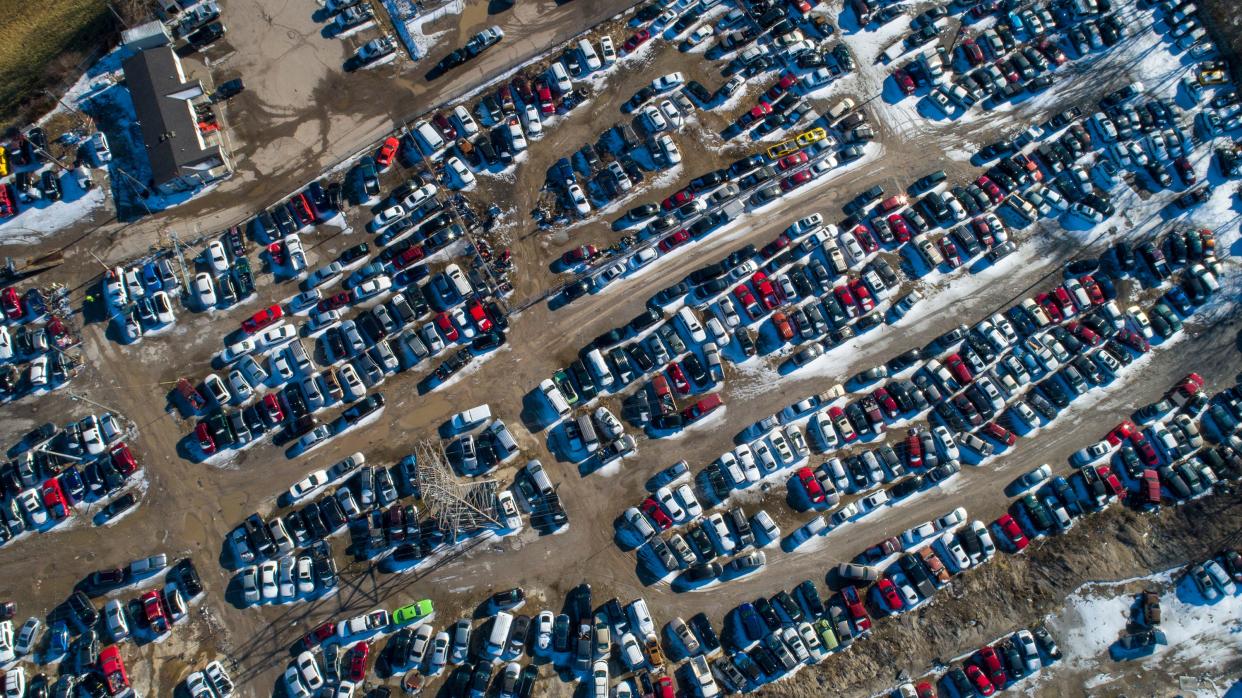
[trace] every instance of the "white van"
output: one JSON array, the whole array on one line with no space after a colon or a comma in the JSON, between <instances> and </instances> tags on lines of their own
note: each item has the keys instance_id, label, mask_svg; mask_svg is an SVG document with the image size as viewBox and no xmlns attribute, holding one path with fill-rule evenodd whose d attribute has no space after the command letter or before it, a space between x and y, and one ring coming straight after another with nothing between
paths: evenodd
<instances>
[{"instance_id":1,"label":"white van","mask_svg":"<svg viewBox=\"0 0 1242 698\"><path fill-rule=\"evenodd\" d=\"M495 442L504 452L501 457L506 458L516 452L519 447L512 433L502 421L498 419L488 426L488 430L492 433Z\"/></svg>"},{"instance_id":2,"label":"white van","mask_svg":"<svg viewBox=\"0 0 1242 698\"><path fill-rule=\"evenodd\" d=\"M572 90L572 82L564 65L559 61L555 61L547 71L553 83L553 88L562 95L567 94Z\"/></svg>"},{"instance_id":3,"label":"white van","mask_svg":"<svg viewBox=\"0 0 1242 698\"><path fill-rule=\"evenodd\" d=\"M526 464L525 469L526 474L542 495L546 496L554 493L554 488L548 475L538 459L532 459Z\"/></svg>"},{"instance_id":4,"label":"white van","mask_svg":"<svg viewBox=\"0 0 1242 698\"><path fill-rule=\"evenodd\" d=\"M548 402L557 413L560 418L566 417L570 414L571 410L563 395L550 379L544 379L540 384L539 388Z\"/></svg>"},{"instance_id":5,"label":"white van","mask_svg":"<svg viewBox=\"0 0 1242 698\"><path fill-rule=\"evenodd\" d=\"M586 361L592 372L600 382L600 387L609 389L613 386L614 378L612 373L604 359L600 350L597 348L592 350L585 356Z\"/></svg>"},{"instance_id":6,"label":"white van","mask_svg":"<svg viewBox=\"0 0 1242 698\"><path fill-rule=\"evenodd\" d=\"M497 659L503 654L510 633L513 617L509 612L499 611L494 618L493 625L485 649L485 654Z\"/></svg>"},{"instance_id":7,"label":"white van","mask_svg":"<svg viewBox=\"0 0 1242 698\"><path fill-rule=\"evenodd\" d=\"M576 422L582 437L585 450L589 452L594 453L599 447L599 440L591 416L587 414L578 415Z\"/></svg>"},{"instance_id":8,"label":"white van","mask_svg":"<svg viewBox=\"0 0 1242 698\"><path fill-rule=\"evenodd\" d=\"M577 43L577 47L582 59L582 63L585 67L584 73L589 73L598 70L602 67L602 62L590 41L584 38Z\"/></svg>"},{"instance_id":9,"label":"white van","mask_svg":"<svg viewBox=\"0 0 1242 698\"><path fill-rule=\"evenodd\" d=\"M446 146L444 139L436 129L426 121L418 121L415 127L419 148L428 159L434 159L441 155Z\"/></svg>"},{"instance_id":10,"label":"white van","mask_svg":"<svg viewBox=\"0 0 1242 698\"><path fill-rule=\"evenodd\" d=\"M463 298L470 296L474 290L467 279L459 266L455 264L449 264L444 268L444 273L452 284L456 292Z\"/></svg>"},{"instance_id":11,"label":"white van","mask_svg":"<svg viewBox=\"0 0 1242 698\"><path fill-rule=\"evenodd\" d=\"M691 340L696 343L700 343L705 342L707 338L706 333L701 323L689 307L683 306L678 312L678 316L689 334Z\"/></svg>"}]
</instances>

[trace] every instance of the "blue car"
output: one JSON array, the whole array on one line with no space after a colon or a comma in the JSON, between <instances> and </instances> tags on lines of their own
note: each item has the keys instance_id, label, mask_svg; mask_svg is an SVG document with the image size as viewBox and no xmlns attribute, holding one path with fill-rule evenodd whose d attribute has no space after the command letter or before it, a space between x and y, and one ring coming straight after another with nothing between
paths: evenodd
<instances>
[{"instance_id":1,"label":"blue car","mask_svg":"<svg viewBox=\"0 0 1242 698\"><path fill-rule=\"evenodd\" d=\"M58 657L63 655L68 651L69 645L69 633L66 624L62 621L58 621L53 624L49 630L49 657Z\"/></svg>"}]
</instances>

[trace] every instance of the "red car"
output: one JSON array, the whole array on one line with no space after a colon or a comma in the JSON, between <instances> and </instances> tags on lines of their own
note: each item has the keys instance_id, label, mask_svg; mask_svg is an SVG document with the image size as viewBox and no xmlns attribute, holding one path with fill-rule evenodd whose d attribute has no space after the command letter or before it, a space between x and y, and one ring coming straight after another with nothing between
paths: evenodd
<instances>
[{"instance_id":1,"label":"red car","mask_svg":"<svg viewBox=\"0 0 1242 698\"><path fill-rule=\"evenodd\" d=\"M911 430L905 442L905 451L907 464L910 469L916 469L922 467L923 463L922 449L921 440L915 430Z\"/></svg>"},{"instance_id":2,"label":"red car","mask_svg":"<svg viewBox=\"0 0 1242 698\"><path fill-rule=\"evenodd\" d=\"M931 683L926 681L918 684L915 688L917 698L937 698L937 694Z\"/></svg>"},{"instance_id":3,"label":"red car","mask_svg":"<svg viewBox=\"0 0 1242 698\"><path fill-rule=\"evenodd\" d=\"M844 286L838 286L834 288L834 295L850 317L857 317L859 313L858 308L855 304L855 300L848 287Z\"/></svg>"},{"instance_id":4,"label":"red car","mask_svg":"<svg viewBox=\"0 0 1242 698\"><path fill-rule=\"evenodd\" d=\"M1130 420L1126 418L1109 432L1106 438L1111 446L1118 446L1124 440L1134 437L1138 432L1137 426Z\"/></svg>"},{"instance_id":5,"label":"red car","mask_svg":"<svg viewBox=\"0 0 1242 698\"><path fill-rule=\"evenodd\" d=\"M458 134L456 129L444 114L437 114L432 118L432 123L441 133L446 140L450 142L456 140ZM527 101L531 96L528 88L524 91L519 89L519 96L522 97L523 101Z\"/></svg>"},{"instance_id":6,"label":"red car","mask_svg":"<svg viewBox=\"0 0 1242 698\"><path fill-rule=\"evenodd\" d=\"M565 252L561 257L562 264L569 266L580 264L587 262L594 258L598 253L598 249L593 245L584 245Z\"/></svg>"},{"instance_id":7,"label":"red car","mask_svg":"<svg viewBox=\"0 0 1242 698\"><path fill-rule=\"evenodd\" d=\"M15 202L15 197L11 185L0 183L0 217L7 217L16 215L18 211Z\"/></svg>"},{"instance_id":8,"label":"red car","mask_svg":"<svg viewBox=\"0 0 1242 698\"><path fill-rule=\"evenodd\" d=\"M124 476L128 476L137 470L138 465L132 453L127 445L122 442L113 447L110 452L111 462L114 468Z\"/></svg>"},{"instance_id":9,"label":"red car","mask_svg":"<svg viewBox=\"0 0 1242 698\"><path fill-rule=\"evenodd\" d=\"M686 242L690 239L690 232L686 229L682 229L672 234L659 241L658 248L665 253L670 252Z\"/></svg>"},{"instance_id":10,"label":"red car","mask_svg":"<svg viewBox=\"0 0 1242 698\"><path fill-rule=\"evenodd\" d=\"M1116 339L1124 345L1140 353L1147 353L1150 349L1150 344L1147 339L1133 330L1128 328L1124 328L1116 333ZM1195 391L1191 391L1191 395Z\"/></svg>"},{"instance_id":11,"label":"red car","mask_svg":"<svg viewBox=\"0 0 1242 698\"><path fill-rule=\"evenodd\" d=\"M740 117L740 121L743 126L747 125L764 118L772 113L772 108L770 104L761 100L758 104Z\"/></svg>"},{"instance_id":12,"label":"red car","mask_svg":"<svg viewBox=\"0 0 1242 698\"><path fill-rule=\"evenodd\" d=\"M976 666L972 664L965 666L965 672L968 678L974 685L977 691L980 695L985 697L990 696L995 692L995 688L992 683L984 673Z\"/></svg>"},{"instance_id":13,"label":"red car","mask_svg":"<svg viewBox=\"0 0 1242 698\"><path fill-rule=\"evenodd\" d=\"M1149 468L1144 470L1141 475L1141 479L1139 491L1143 504L1159 505L1162 500L1159 477L1157 471Z\"/></svg>"},{"instance_id":14,"label":"red car","mask_svg":"<svg viewBox=\"0 0 1242 698\"><path fill-rule=\"evenodd\" d=\"M672 520L655 499L648 497L642 503L640 507L644 514L651 518L661 530L666 530L674 524Z\"/></svg>"},{"instance_id":15,"label":"red car","mask_svg":"<svg viewBox=\"0 0 1242 698\"><path fill-rule=\"evenodd\" d=\"M480 332L487 332L491 330L494 325L488 316L480 301L476 299L472 299L467 306L467 311L470 317L478 328Z\"/></svg>"},{"instance_id":16,"label":"red car","mask_svg":"<svg viewBox=\"0 0 1242 698\"><path fill-rule=\"evenodd\" d=\"M336 622L328 621L323 623L310 632L305 635L302 641L303 648L310 651L327 640L335 636L336 632Z\"/></svg>"},{"instance_id":17,"label":"red car","mask_svg":"<svg viewBox=\"0 0 1242 698\"><path fill-rule=\"evenodd\" d=\"M655 694L656 698L675 698L675 693L672 679L668 676L662 676L656 683L656 690Z\"/></svg>"},{"instance_id":18,"label":"red car","mask_svg":"<svg viewBox=\"0 0 1242 698\"><path fill-rule=\"evenodd\" d=\"M903 216L898 213L894 213L887 218L890 227L893 232L895 237L899 243L907 242L912 237L907 223Z\"/></svg>"},{"instance_id":19,"label":"red car","mask_svg":"<svg viewBox=\"0 0 1242 698\"><path fill-rule=\"evenodd\" d=\"M690 393L692 388L689 382L679 364L674 361L669 364L667 370L669 377L672 381L675 388L679 393L685 395Z\"/></svg>"},{"instance_id":20,"label":"red car","mask_svg":"<svg viewBox=\"0 0 1242 698\"><path fill-rule=\"evenodd\" d=\"M258 311L251 317L245 320L241 326L243 331L247 334L253 334L271 325L275 322L283 317L283 311L280 305L274 304L263 310Z\"/></svg>"},{"instance_id":21,"label":"red car","mask_svg":"<svg viewBox=\"0 0 1242 698\"><path fill-rule=\"evenodd\" d=\"M622 44L622 53L628 53L632 52L649 40L651 36L650 32L645 29L640 29Z\"/></svg>"},{"instance_id":22,"label":"red car","mask_svg":"<svg viewBox=\"0 0 1242 698\"><path fill-rule=\"evenodd\" d=\"M995 241L993 232L988 222L981 218L976 218L971 221L972 231L981 244L987 247L992 247Z\"/></svg>"},{"instance_id":23,"label":"red car","mask_svg":"<svg viewBox=\"0 0 1242 698\"><path fill-rule=\"evenodd\" d=\"M392 262L395 269L401 270L414 263L421 260L425 257L425 249L420 245L412 245L404 250L395 257Z\"/></svg>"},{"instance_id":24,"label":"red car","mask_svg":"<svg viewBox=\"0 0 1242 698\"><path fill-rule=\"evenodd\" d=\"M455 342L459 339L459 333L451 318L447 312L441 312L436 315L435 321L437 326L448 341Z\"/></svg>"},{"instance_id":25,"label":"red car","mask_svg":"<svg viewBox=\"0 0 1242 698\"><path fill-rule=\"evenodd\" d=\"M200 422L195 428L195 435L198 440L200 449L205 453L209 455L215 453L216 447L214 440L205 422Z\"/></svg>"},{"instance_id":26,"label":"red car","mask_svg":"<svg viewBox=\"0 0 1242 698\"><path fill-rule=\"evenodd\" d=\"M958 353L953 353L945 357L944 364L949 370L957 381L964 386L970 383L973 379L973 375L970 369L963 360Z\"/></svg>"},{"instance_id":27,"label":"red car","mask_svg":"<svg viewBox=\"0 0 1242 698\"><path fill-rule=\"evenodd\" d=\"M662 201L661 205L664 210L670 210L678 208L685 204L695 200L695 195L693 191L687 188L679 191Z\"/></svg>"},{"instance_id":28,"label":"red car","mask_svg":"<svg viewBox=\"0 0 1242 698\"><path fill-rule=\"evenodd\" d=\"M886 577L882 577L877 581L876 588L877 592L883 601L891 611L896 612L901 611L904 607L904 601L901 594L891 580Z\"/></svg>"},{"instance_id":29,"label":"red car","mask_svg":"<svg viewBox=\"0 0 1242 698\"><path fill-rule=\"evenodd\" d=\"M784 191L790 191L814 179L810 171L803 170L781 181L780 187Z\"/></svg>"},{"instance_id":30,"label":"red car","mask_svg":"<svg viewBox=\"0 0 1242 698\"><path fill-rule=\"evenodd\" d=\"M1064 319L1060 308L1051 296L1047 293L1039 293L1034 299L1037 304L1048 314L1051 321L1055 323L1059 323Z\"/></svg>"},{"instance_id":31,"label":"red car","mask_svg":"<svg viewBox=\"0 0 1242 698\"><path fill-rule=\"evenodd\" d=\"M973 39L968 38L962 41L962 51L968 62L972 66L976 66L982 63L985 59L983 51Z\"/></svg>"},{"instance_id":32,"label":"red car","mask_svg":"<svg viewBox=\"0 0 1242 698\"><path fill-rule=\"evenodd\" d=\"M875 304L870 292L860 279L854 279L849 282L849 288L857 304L865 314L874 308Z\"/></svg>"},{"instance_id":33,"label":"red car","mask_svg":"<svg viewBox=\"0 0 1242 698\"><path fill-rule=\"evenodd\" d=\"M1158 465L1160 460L1152 444L1140 433L1136 433L1130 437L1131 443L1143 464L1148 467L1154 467Z\"/></svg>"},{"instance_id":34,"label":"red car","mask_svg":"<svg viewBox=\"0 0 1242 698\"><path fill-rule=\"evenodd\" d=\"M382 168L386 168L390 167L399 149L400 144L399 140L395 137L390 136L384 140L379 149L375 158L376 163Z\"/></svg>"},{"instance_id":35,"label":"red car","mask_svg":"<svg viewBox=\"0 0 1242 698\"><path fill-rule=\"evenodd\" d=\"M778 334L784 342L792 340L794 336L794 332L787 316L782 312L777 311L772 316L772 320Z\"/></svg>"},{"instance_id":36,"label":"red car","mask_svg":"<svg viewBox=\"0 0 1242 698\"><path fill-rule=\"evenodd\" d=\"M1075 321L1072 321L1066 325L1066 328L1084 343L1092 347L1100 345L1104 340L1090 328Z\"/></svg>"},{"instance_id":37,"label":"red car","mask_svg":"<svg viewBox=\"0 0 1242 698\"><path fill-rule=\"evenodd\" d=\"M1052 293L1053 298L1061 311L1062 316L1067 319L1074 316L1077 311L1077 307L1074 302L1071 295L1064 286L1057 286Z\"/></svg>"},{"instance_id":38,"label":"red car","mask_svg":"<svg viewBox=\"0 0 1242 698\"><path fill-rule=\"evenodd\" d=\"M989 422L982 427L985 433L1006 446L1013 446L1016 442L1016 435L1009 430L995 422Z\"/></svg>"},{"instance_id":39,"label":"red car","mask_svg":"<svg viewBox=\"0 0 1242 698\"><path fill-rule=\"evenodd\" d=\"M852 585L848 585L841 590L842 598L858 632L861 633L869 631L871 627L871 621L868 615L856 588Z\"/></svg>"},{"instance_id":40,"label":"red car","mask_svg":"<svg viewBox=\"0 0 1242 698\"><path fill-rule=\"evenodd\" d=\"M109 645L100 652L98 661L100 672L104 675L109 695L117 696L127 692L131 685L127 675L126 670L116 645Z\"/></svg>"},{"instance_id":41,"label":"red car","mask_svg":"<svg viewBox=\"0 0 1242 698\"><path fill-rule=\"evenodd\" d=\"M760 271L752 275L751 280L759 294L765 310L771 310L779 305L781 301L780 297L775 288L764 272Z\"/></svg>"},{"instance_id":42,"label":"red car","mask_svg":"<svg viewBox=\"0 0 1242 698\"><path fill-rule=\"evenodd\" d=\"M841 437L847 443L857 439L858 435L844 413L843 409L837 406L831 406L828 411L828 416L833 423Z\"/></svg>"},{"instance_id":43,"label":"red car","mask_svg":"<svg viewBox=\"0 0 1242 698\"><path fill-rule=\"evenodd\" d=\"M897 68L893 73L893 77L895 82L906 95L914 94L916 87L914 81L907 71L901 68Z\"/></svg>"},{"instance_id":44,"label":"red car","mask_svg":"<svg viewBox=\"0 0 1242 698\"><path fill-rule=\"evenodd\" d=\"M1103 291L1091 275L1085 275L1080 280L1090 299L1093 305L1103 305L1106 301Z\"/></svg>"},{"instance_id":45,"label":"red car","mask_svg":"<svg viewBox=\"0 0 1242 698\"><path fill-rule=\"evenodd\" d=\"M1112 494L1120 499L1124 499L1125 495L1125 490L1116 474L1112 473L1110 465L1105 465L1096 466L1096 471L1099 475L1101 479L1106 485Z\"/></svg>"},{"instance_id":46,"label":"red car","mask_svg":"<svg viewBox=\"0 0 1242 698\"><path fill-rule=\"evenodd\" d=\"M277 241L268 245L267 249L272 264L278 266L284 264L286 260L284 242Z\"/></svg>"},{"instance_id":47,"label":"red car","mask_svg":"<svg viewBox=\"0 0 1242 698\"><path fill-rule=\"evenodd\" d=\"M25 312L22 300L20 296L15 289L9 287L0 292L0 305L2 305L5 316L9 319L14 320L19 319L24 316Z\"/></svg>"},{"instance_id":48,"label":"red car","mask_svg":"<svg viewBox=\"0 0 1242 698\"><path fill-rule=\"evenodd\" d=\"M1195 372L1192 372L1183 378L1182 383L1193 383L1198 388L1204 388L1204 380L1200 375Z\"/></svg>"},{"instance_id":49,"label":"red car","mask_svg":"<svg viewBox=\"0 0 1242 698\"><path fill-rule=\"evenodd\" d=\"M867 227L863 225L857 225L852 233L866 253L872 253L879 250L879 245Z\"/></svg>"},{"instance_id":50,"label":"red car","mask_svg":"<svg viewBox=\"0 0 1242 698\"><path fill-rule=\"evenodd\" d=\"M1023 533L1020 527L1010 514L1005 514L996 520L994 525L1001 534L1006 542L1016 551L1020 551L1026 547L1029 542Z\"/></svg>"},{"instance_id":51,"label":"red car","mask_svg":"<svg viewBox=\"0 0 1242 698\"><path fill-rule=\"evenodd\" d=\"M1180 178L1186 186L1194 185L1197 181L1197 176L1191 163L1186 157L1182 156L1174 159L1174 166Z\"/></svg>"},{"instance_id":52,"label":"red car","mask_svg":"<svg viewBox=\"0 0 1242 698\"><path fill-rule=\"evenodd\" d=\"M321 312L338 309L342 308L352 302L352 292L345 291L333 295L323 299L317 304L317 309Z\"/></svg>"},{"instance_id":53,"label":"red car","mask_svg":"<svg viewBox=\"0 0 1242 698\"><path fill-rule=\"evenodd\" d=\"M700 400L694 404L682 410L681 414L684 420L688 423L692 423L701 419L723 405L723 401L718 394L710 394Z\"/></svg>"},{"instance_id":54,"label":"red car","mask_svg":"<svg viewBox=\"0 0 1242 698\"><path fill-rule=\"evenodd\" d=\"M1002 663L1001 659L996 650L989 646L985 646L978 651L976 657L976 662L981 669L985 672L989 680L994 686L1003 687L1007 682L1007 676Z\"/></svg>"},{"instance_id":55,"label":"red car","mask_svg":"<svg viewBox=\"0 0 1242 698\"><path fill-rule=\"evenodd\" d=\"M961 266L962 262L956 246L954 242L947 236L941 238L937 243L942 255L951 268L956 268Z\"/></svg>"},{"instance_id":56,"label":"red car","mask_svg":"<svg viewBox=\"0 0 1242 698\"><path fill-rule=\"evenodd\" d=\"M264 396L260 403L265 414L265 417L269 422L274 424L283 421L284 417L283 410L277 397L273 394L269 393Z\"/></svg>"},{"instance_id":57,"label":"red car","mask_svg":"<svg viewBox=\"0 0 1242 698\"><path fill-rule=\"evenodd\" d=\"M70 511L69 506L59 482L56 478L52 478L45 481L42 486L42 498L44 506L48 509L54 519L59 520L69 517Z\"/></svg>"},{"instance_id":58,"label":"red car","mask_svg":"<svg viewBox=\"0 0 1242 698\"><path fill-rule=\"evenodd\" d=\"M752 292L744 285L740 285L734 289L734 295L752 320L756 319L762 313Z\"/></svg>"},{"instance_id":59,"label":"red car","mask_svg":"<svg viewBox=\"0 0 1242 698\"><path fill-rule=\"evenodd\" d=\"M993 182L985 175L980 175L976 180L976 184L980 187L994 204L999 202L1005 197L998 185Z\"/></svg>"},{"instance_id":60,"label":"red car","mask_svg":"<svg viewBox=\"0 0 1242 698\"><path fill-rule=\"evenodd\" d=\"M140 600L146 622L156 634L161 634L168 630L168 620L164 610L159 590L151 590L143 595Z\"/></svg>"},{"instance_id":61,"label":"red car","mask_svg":"<svg viewBox=\"0 0 1242 698\"><path fill-rule=\"evenodd\" d=\"M895 419L899 414L899 409L895 400L887 391L883 386L873 390L872 397L878 403L889 419Z\"/></svg>"},{"instance_id":62,"label":"red car","mask_svg":"<svg viewBox=\"0 0 1242 698\"><path fill-rule=\"evenodd\" d=\"M826 502L826 496L820 484L816 478L810 467L802 467L796 473L808 497L814 503L819 504Z\"/></svg>"},{"instance_id":63,"label":"red car","mask_svg":"<svg viewBox=\"0 0 1242 698\"><path fill-rule=\"evenodd\" d=\"M550 87L543 81L541 80L536 83L535 91L539 102L539 107L542 114L547 115L555 113L556 107Z\"/></svg>"},{"instance_id":64,"label":"red car","mask_svg":"<svg viewBox=\"0 0 1242 698\"><path fill-rule=\"evenodd\" d=\"M795 168L808 162L808 155L804 152L800 151L784 157L778 161L778 169L783 171Z\"/></svg>"},{"instance_id":65,"label":"red car","mask_svg":"<svg viewBox=\"0 0 1242 698\"><path fill-rule=\"evenodd\" d=\"M360 641L351 649L347 678L356 683L360 682L364 680L367 672L366 670L370 647L368 643L364 641Z\"/></svg>"}]
</instances>

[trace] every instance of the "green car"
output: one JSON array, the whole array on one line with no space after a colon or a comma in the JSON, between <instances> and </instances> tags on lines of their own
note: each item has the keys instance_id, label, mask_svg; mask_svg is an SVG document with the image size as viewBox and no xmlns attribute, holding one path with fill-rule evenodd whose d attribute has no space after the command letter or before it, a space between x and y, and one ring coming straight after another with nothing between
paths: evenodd
<instances>
[{"instance_id":1,"label":"green car","mask_svg":"<svg viewBox=\"0 0 1242 698\"><path fill-rule=\"evenodd\" d=\"M579 397L570 381L569 377L564 369L558 369L552 376L553 383L561 392L566 401L570 406L574 405L579 401Z\"/></svg>"},{"instance_id":2,"label":"green car","mask_svg":"<svg viewBox=\"0 0 1242 698\"><path fill-rule=\"evenodd\" d=\"M816 621L814 625L815 629L818 633L821 640L826 651L830 652L837 648L838 642L833 631L831 624L826 620L821 618Z\"/></svg>"},{"instance_id":3,"label":"green car","mask_svg":"<svg viewBox=\"0 0 1242 698\"><path fill-rule=\"evenodd\" d=\"M421 620L431 615L434 611L432 602L428 599L424 599L412 604L398 608L392 614L392 625L404 625Z\"/></svg>"}]
</instances>

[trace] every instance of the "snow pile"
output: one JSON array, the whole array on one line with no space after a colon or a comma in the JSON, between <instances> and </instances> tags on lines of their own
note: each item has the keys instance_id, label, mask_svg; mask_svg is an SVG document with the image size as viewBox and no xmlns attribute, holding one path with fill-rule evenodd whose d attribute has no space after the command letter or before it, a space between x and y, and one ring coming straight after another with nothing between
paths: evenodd
<instances>
[{"instance_id":1,"label":"snow pile","mask_svg":"<svg viewBox=\"0 0 1242 698\"><path fill-rule=\"evenodd\" d=\"M448 33L448 30L428 34L424 27L448 16L461 14L464 9L464 0L452 0L429 12L425 12L421 9L424 4L419 0L383 0L383 4L391 19L399 37L412 59L418 60L424 57L439 38Z\"/></svg>"}]
</instances>

